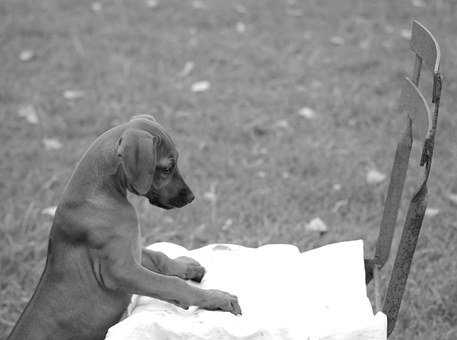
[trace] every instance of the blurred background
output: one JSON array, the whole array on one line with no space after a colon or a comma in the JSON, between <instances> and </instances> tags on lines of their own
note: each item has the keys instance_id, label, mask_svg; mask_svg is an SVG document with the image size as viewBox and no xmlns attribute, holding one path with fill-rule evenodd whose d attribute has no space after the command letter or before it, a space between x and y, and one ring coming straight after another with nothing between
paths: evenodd
<instances>
[{"instance_id":1,"label":"blurred background","mask_svg":"<svg viewBox=\"0 0 457 340\"><path fill-rule=\"evenodd\" d=\"M0 338L5 337L29 299L43 269L52 216L64 186L78 159L99 134L139 113L152 113L174 138L180 152L180 169L198 199L186 208L166 212L138 198L131 198L138 212L145 242L171 241L192 249L211 242L237 243L252 246L268 243L293 243L303 250L342 240L364 239L366 256L372 256L397 138L403 126L397 107L401 77L412 72L414 56L409 50L410 24L415 17L433 31L442 48L444 84L428 209L395 333L391 339L457 339L457 144L455 105L457 90L457 2L450 0L348 1L306 0L130 0L77 1L69 0L0 0ZM409 199L419 179L418 156L421 146L415 145L404 199ZM431 82L423 81L423 92L431 99ZM404 200L398 224L403 224L406 205ZM426 72L421 79L432 78Z\"/></svg>"}]
</instances>

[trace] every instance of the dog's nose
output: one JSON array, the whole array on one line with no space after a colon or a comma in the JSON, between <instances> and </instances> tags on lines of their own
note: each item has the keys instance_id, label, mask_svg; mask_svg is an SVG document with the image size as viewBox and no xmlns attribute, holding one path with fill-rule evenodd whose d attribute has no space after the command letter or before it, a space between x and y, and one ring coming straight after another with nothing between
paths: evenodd
<instances>
[{"instance_id":1,"label":"dog's nose","mask_svg":"<svg viewBox=\"0 0 457 340\"><path fill-rule=\"evenodd\" d=\"M187 188L182 188L184 189L179 190L176 196L172 198L169 202L172 206L180 208L190 203L195 198L191 190Z\"/></svg>"},{"instance_id":2,"label":"dog's nose","mask_svg":"<svg viewBox=\"0 0 457 340\"><path fill-rule=\"evenodd\" d=\"M188 189L186 196L186 201L189 203L193 201L195 197L193 193L189 190Z\"/></svg>"},{"instance_id":3,"label":"dog's nose","mask_svg":"<svg viewBox=\"0 0 457 340\"><path fill-rule=\"evenodd\" d=\"M195 198L191 190L187 188L185 188L180 190L179 195L180 200L186 203L187 204L191 202Z\"/></svg>"}]
</instances>

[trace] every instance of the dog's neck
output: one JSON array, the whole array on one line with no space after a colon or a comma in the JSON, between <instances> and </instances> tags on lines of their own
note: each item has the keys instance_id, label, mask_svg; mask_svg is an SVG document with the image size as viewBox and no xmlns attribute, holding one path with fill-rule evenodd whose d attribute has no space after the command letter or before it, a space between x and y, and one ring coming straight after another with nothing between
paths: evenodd
<instances>
[{"instance_id":1,"label":"dog's neck","mask_svg":"<svg viewBox=\"0 0 457 340\"><path fill-rule=\"evenodd\" d=\"M104 177L103 182L107 184L109 188L116 191L118 194L125 198L127 197L127 190L129 189L129 185L124 171L123 170L121 165L119 163L119 165L115 173Z\"/></svg>"}]
</instances>

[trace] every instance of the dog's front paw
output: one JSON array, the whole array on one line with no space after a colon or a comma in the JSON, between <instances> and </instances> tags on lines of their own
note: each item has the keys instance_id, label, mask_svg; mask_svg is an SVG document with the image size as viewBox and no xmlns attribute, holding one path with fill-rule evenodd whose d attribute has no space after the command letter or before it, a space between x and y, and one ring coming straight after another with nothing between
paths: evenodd
<instances>
[{"instance_id":1,"label":"dog's front paw","mask_svg":"<svg viewBox=\"0 0 457 340\"><path fill-rule=\"evenodd\" d=\"M202 266L195 260L191 258L184 256L175 259L181 266L182 264L182 270L179 276L180 277L186 280L192 280L197 282L201 282L202 279L205 274L205 268Z\"/></svg>"},{"instance_id":2,"label":"dog's front paw","mask_svg":"<svg viewBox=\"0 0 457 340\"><path fill-rule=\"evenodd\" d=\"M239 304L238 299L236 296L223 291L211 289L206 291L207 295L204 303L200 307L204 309L209 310L215 311L217 310L222 311L229 312L235 315L241 315L242 313L241 308Z\"/></svg>"},{"instance_id":3,"label":"dog's front paw","mask_svg":"<svg viewBox=\"0 0 457 340\"><path fill-rule=\"evenodd\" d=\"M170 303L185 310L188 310L189 309L189 305L183 303L177 300L170 300L164 299L162 300Z\"/></svg>"}]
</instances>

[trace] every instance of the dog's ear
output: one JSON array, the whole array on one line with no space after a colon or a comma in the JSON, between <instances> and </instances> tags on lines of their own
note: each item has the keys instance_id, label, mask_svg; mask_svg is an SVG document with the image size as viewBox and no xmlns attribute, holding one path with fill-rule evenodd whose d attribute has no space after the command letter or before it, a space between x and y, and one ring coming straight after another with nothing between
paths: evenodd
<instances>
[{"instance_id":1,"label":"dog's ear","mask_svg":"<svg viewBox=\"0 0 457 340\"><path fill-rule=\"evenodd\" d=\"M150 188L153 182L154 171L156 165L157 145L158 137L152 135L145 131L136 129L127 129L122 135L118 143L117 152L119 158L123 169L127 177L129 184L141 195L146 194Z\"/></svg>"}]
</instances>

